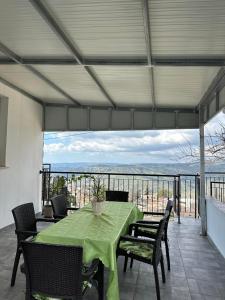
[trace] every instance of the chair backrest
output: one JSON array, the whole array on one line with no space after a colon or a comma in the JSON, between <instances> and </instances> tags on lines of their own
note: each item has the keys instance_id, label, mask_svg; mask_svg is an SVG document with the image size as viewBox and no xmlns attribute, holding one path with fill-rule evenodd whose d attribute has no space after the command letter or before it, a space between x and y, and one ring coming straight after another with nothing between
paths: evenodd
<instances>
[{"instance_id":1,"label":"chair backrest","mask_svg":"<svg viewBox=\"0 0 225 300\"><path fill-rule=\"evenodd\" d=\"M163 218L160 220L155 240L155 244L153 252L153 260L158 264L159 260L160 262L161 254L161 244L162 238L164 234L165 227L169 212L167 210Z\"/></svg>"},{"instance_id":2,"label":"chair backrest","mask_svg":"<svg viewBox=\"0 0 225 300\"><path fill-rule=\"evenodd\" d=\"M34 207L33 203L28 203L17 206L12 211L12 213L14 218L16 230L19 231L37 231L36 223L36 219L35 214ZM27 234L17 233L18 242L19 241L26 239L33 234Z\"/></svg>"},{"instance_id":3,"label":"chair backrest","mask_svg":"<svg viewBox=\"0 0 225 300\"><path fill-rule=\"evenodd\" d=\"M170 211L171 213L173 206L173 200L168 200L167 203L165 211Z\"/></svg>"},{"instance_id":4,"label":"chair backrest","mask_svg":"<svg viewBox=\"0 0 225 300\"><path fill-rule=\"evenodd\" d=\"M66 196L63 194L55 196L52 199L51 197L51 202L53 210L53 214L54 218L62 218L62 216L67 216L67 203Z\"/></svg>"},{"instance_id":5,"label":"chair backrest","mask_svg":"<svg viewBox=\"0 0 225 300\"><path fill-rule=\"evenodd\" d=\"M110 191L106 191L106 201L111 201L124 202L128 202L128 192L124 191L112 191L108 190Z\"/></svg>"},{"instance_id":6,"label":"chair backrest","mask_svg":"<svg viewBox=\"0 0 225 300\"><path fill-rule=\"evenodd\" d=\"M82 299L82 263L83 251L82 247L76 246L68 246L38 243L25 241L21 243L24 256L26 275L27 299L33 299L32 294L39 294L44 296L56 298Z\"/></svg>"},{"instance_id":7,"label":"chair backrest","mask_svg":"<svg viewBox=\"0 0 225 300\"><path fill-rule=\"evenodd\" d=\"M167 213L167 216L164 230L165 232L165 236L166 234L165 238L167 237L167 233L168 225L172 209L173 209L173 202L172 200L168 200L165 212L166 215Z\"/></svg>"}]
</instances>

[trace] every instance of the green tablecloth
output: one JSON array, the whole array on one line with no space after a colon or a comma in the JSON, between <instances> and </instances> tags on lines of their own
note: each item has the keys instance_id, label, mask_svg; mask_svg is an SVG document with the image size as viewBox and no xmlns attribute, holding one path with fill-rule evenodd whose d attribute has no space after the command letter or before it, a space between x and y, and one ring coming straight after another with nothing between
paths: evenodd
<instances>
[{"instance_id":1,"label":"green tablecloth","mask_svg":"<svg viewBox=\"0 0 225 300\"><path fill-rule=\"evenodd\" d=\"M92 211L90 205L86 206L75 213L70 215L57 223L40 232L37 237L36 241L38 242L71 245L79 245L83 247L83 256L84 263L89 263L95 258L99 258L102 262L110 271L107 292L107 300L119 300L119 295L118 278L116 256L116 249L119 237L127 232L130 223L134 222L138 219L142 219L143 215L135 205L131 203L113 202L104 202L104 213L100 216L95 216Z\"/></svg>"}]
</instances>

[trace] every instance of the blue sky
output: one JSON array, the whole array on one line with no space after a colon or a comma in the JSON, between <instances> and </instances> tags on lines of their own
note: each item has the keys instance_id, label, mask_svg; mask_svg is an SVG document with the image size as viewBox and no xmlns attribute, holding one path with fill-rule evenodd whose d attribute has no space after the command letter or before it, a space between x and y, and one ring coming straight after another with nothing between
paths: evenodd
<instances>
[{"instance_id":1,"label":"blue sky","mask_svg":"<svg viewBox=\"0 0 225 300\"><path fill-rule=\"evenodd\" d=\"M185 146L189 143L198 148L199 142L199 130L150 130L148 131L122 131L92 132L63 132L45 133L44 154L44 163L53 163L62 162L66 163L75 162L112 163L169 163L180 162L179 156L181 147ZM225 115L220 113L206 125L206 136L210 131L211 135L225 119Z\"/></svg>"}]
</instances>

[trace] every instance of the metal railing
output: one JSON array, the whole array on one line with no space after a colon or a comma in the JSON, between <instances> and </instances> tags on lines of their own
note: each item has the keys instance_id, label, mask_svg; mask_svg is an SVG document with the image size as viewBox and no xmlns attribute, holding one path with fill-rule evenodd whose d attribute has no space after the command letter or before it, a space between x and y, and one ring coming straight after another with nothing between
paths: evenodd
<instances>
[{"instance_id":1,"label":"metal railing","mask_svg":"<svg viewBox=\"0 0 225 300\"><path fill-rule=\"evenodd\" d=\"M191 216L197 218L199 215L200 179L198 174L180 174L176 175L148 174L132 174L88 172L71 172L51 171L51 165L45 164L41 172L42 176L42 197L43 205L53 196L57 194L64 193L67 197L68 202L75 207L82 207L91 200L91 193L93 182L91 176L99 177L106 190L120 190L129 192L129 201L136 203L140 210L148 212L154 211L159 212L164 211L168 199L173 199L175 204L174 210L178 217L178 221L180 221L180 216ZM213 195L221 201L225 201L225 187L219 192L212 184L225 183L225 173L206 172L205 181L206 194Z\"/></svg>"},{"instance_id":2,"label":"metal railing","mask_svg":"<svg viewBox=\"0 0 225 300\"><path fill-rule=\"evenodd\" d=\"M215 198L224 203L225 203L225 182L223 181L211 181L210 184L210 196L214 197Z\"/></svg>"}]
</instances>

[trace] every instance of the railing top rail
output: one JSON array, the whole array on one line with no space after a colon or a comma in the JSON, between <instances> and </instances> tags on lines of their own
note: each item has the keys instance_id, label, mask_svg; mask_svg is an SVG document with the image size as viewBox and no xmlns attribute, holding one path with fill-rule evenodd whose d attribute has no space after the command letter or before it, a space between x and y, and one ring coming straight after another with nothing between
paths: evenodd
<instances>
[{"instance_id":1,"label":"railing top rail","mask_svg":"<svg viewBox=\"0 0 225 300\"><path fill-rule=\"evenodd\" d=\"M214 174L225 175L225 172L205 172L205 174Z\"/></svg>"},{"instance_id":2,"label":"railing top rail","mask_svg":"<svg viewBox=\"0 0 225 300\"><path fill-rule=\"evenodd\" d=\"M225 182L217 181L212 181L209 183L213 184L211 183L221 184L225 184Z\"/></svg>"},{"instance_id":3,"label":"railing top rail","mask_svg":"<svg viewBox=\"0 0 225 300\"><path fill-rule=\"evenodd\" d=\"M40 174L44 173L47 174L83 174L87 175L91 174L98 175L107 175L128 176L139 176L160 177L167 177L176 178L180 177L180 175L162 174L147 174L141 173L143 174L137 173L120 173L102 172L98 172L74 171L46 171L40 170Z\"/></svg>"}]
</instances>

